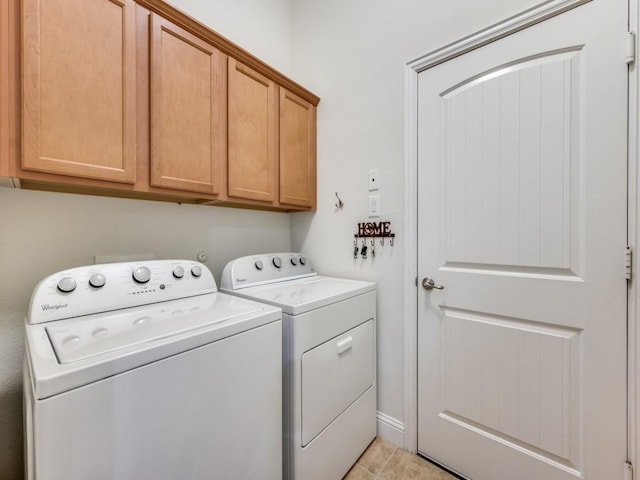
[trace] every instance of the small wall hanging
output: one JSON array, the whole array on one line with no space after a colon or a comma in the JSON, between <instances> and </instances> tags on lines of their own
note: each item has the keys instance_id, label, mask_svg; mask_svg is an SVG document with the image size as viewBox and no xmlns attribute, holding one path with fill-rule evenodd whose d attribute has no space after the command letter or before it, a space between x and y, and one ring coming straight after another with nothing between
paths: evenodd
<instances>
[{"instance_id":1,"label":"small wall hanging","mask_svg":"<svg viewBox=\"0 0 640 480\"><path fill-rule=\"evenodd\" d=\"M358 224L358 230L354 237L354 251L353 249L354 258L357 258L359 254L363 259L367 258L368 252L370 252L371 257L375 257L375 241L378 237L380 240L380 245L384 246L385 238L389 239L390 246L393 246L395 235L391 230L391 222L363 222ZM359 238L361 244L358 246Z\"/></svg>"}]
</instances>

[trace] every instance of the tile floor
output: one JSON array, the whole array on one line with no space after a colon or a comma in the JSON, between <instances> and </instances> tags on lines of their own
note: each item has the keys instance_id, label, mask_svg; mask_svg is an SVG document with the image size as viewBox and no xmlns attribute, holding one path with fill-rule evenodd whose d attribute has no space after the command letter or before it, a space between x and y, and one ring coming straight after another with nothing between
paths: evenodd
<instances>
[{"instance_id":1,"label":"tile floor","mask_svg":"<svg viewBox=\"0 0 640 480\"><path fill-rule=\"evenodd\" d=\"M392 444L377 437L358 460L343 480L456 480L456 478L416 455L403 451Z\"/></svg>"}]
</instances>

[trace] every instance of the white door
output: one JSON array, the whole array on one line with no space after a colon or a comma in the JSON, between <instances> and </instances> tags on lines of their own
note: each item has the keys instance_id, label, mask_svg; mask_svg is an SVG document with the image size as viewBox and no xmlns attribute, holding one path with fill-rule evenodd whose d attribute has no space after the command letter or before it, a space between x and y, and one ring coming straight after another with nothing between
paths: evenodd
<instances>
[{"instance_id":1,"label":"white door","mask_svg":"<svg viewBox=\"0 0 640 480\"><path fill-rule=\"evenodd\" d=\"M626 243L626 203L627 67L625 63L627 8L626 0L595 0L418 74L418 273L446 287L442 290L418 288L418 451L475 480L553 480L583 478L590 480L622 479L626 450L626 281L624 275L624 251Z\"/></svg>"}]
</instances>

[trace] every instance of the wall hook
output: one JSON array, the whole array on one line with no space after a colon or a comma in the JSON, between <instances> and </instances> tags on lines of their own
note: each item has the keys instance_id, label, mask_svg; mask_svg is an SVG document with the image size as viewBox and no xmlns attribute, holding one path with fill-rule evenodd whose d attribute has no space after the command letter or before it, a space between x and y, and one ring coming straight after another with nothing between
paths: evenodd
<instances>
[{"instance_id":1,"label":"wall hook","mask_svg":"<svg viewBox=\"0 0 640 480\"><path fill-rule=\"evenodd\" d=\"M336 208L341 209L344 207L344 203L343 202L338 195L336 191L335 194L338 200L338 203L335 204Z\"/></svg>"}]
</instances>

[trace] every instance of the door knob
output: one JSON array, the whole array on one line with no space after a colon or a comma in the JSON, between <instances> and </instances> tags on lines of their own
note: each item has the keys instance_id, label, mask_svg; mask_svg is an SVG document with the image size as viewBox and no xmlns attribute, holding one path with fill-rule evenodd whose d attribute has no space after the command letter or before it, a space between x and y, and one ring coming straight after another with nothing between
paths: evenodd
<instances>
[{"instance_id":1,"label":"door knob","mask_svg":"<svg viewBox=\"0 0 640 480\"><path fill-rule=\"evenodd\" d=\"M424 289L429 290L436 289L441 290L445 288L443 285L436 285L433 279L432 279L428 277L424 277L422 280L422 285Z\"/></svg>"}]
</instances>

